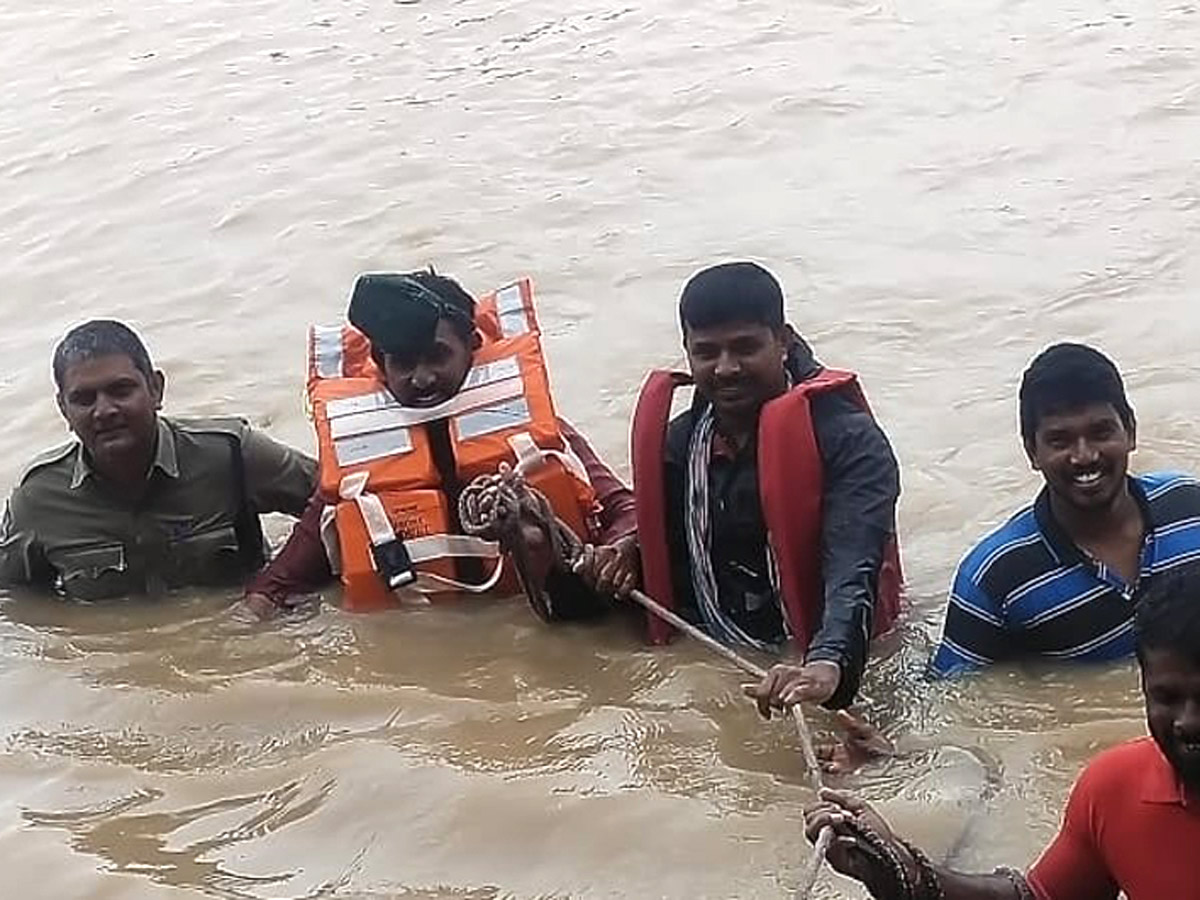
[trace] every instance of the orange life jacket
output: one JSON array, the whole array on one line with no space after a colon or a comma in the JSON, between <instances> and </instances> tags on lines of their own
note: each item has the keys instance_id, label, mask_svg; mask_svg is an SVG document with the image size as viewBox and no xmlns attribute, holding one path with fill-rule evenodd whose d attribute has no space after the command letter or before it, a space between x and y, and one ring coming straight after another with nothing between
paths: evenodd
<instances>
[{"instance_id":1,"label":"orange life jacket","mask_svg":"<svg viewBox=\"0 0 1200 900\"><path fill-rule=\"evenodd\" d=\"M865 411L870 411L854 373L824 369L763 406L759 422L757 470L760 502L777 568L785 621L799 647L806 648L820 626L823 607L820 536L823 480L822 463L812 424L811 399L820 392L843 391ZM665 452L673 391L692 382L688 374L655 370L647 378L640 395L633 422L632 456L639 542L645 591L670 608L676 606L666 526ZM894 537L889 540L879 576L872 631L877 636L890 628L900 611L902 583L898 546ZM650 638L656 644L670 639L671 628L655 617L648 618Z\"/></svg>"},{"instance_id":2,"label":"orange life jacket","mask_svg":"<svg viewBox=\"0 0 1200 900\"><path fill-rule=\"evenodd\" d=\"M563 438L550 391L529 278L479 299L475 322L483 341L460 391L438 407L420 409L401 406L387 388L371 356L369 340L349 324L309 330L308 401L318 440L319 490L328 503L323 528L327 549L344 586L344 606L362 612L396 605L398 587L412 587L401 595L414 599L450 591L481 592L495 587L512 588L514 581L501 582L504 560L497 544L459 533L456 490L477 476L494 473L502 461L519 467L528 483L545 494L559 517L583 539L595 528L596 499L584 469ZM430 429L445 427L450 456L439 460ZM464 557L481 560L484 574L469 581L462 575Z\"/></svg>"}]
</instances>

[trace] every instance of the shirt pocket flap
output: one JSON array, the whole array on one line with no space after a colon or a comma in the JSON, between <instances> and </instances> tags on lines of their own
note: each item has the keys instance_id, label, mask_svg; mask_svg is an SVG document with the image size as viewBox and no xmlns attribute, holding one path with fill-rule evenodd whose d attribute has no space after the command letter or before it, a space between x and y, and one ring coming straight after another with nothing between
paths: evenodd
<instances>
[{"instance_id":1,"label":"shirt pocket flap","mask_svg":"<svg viewBox=\"0 0 1200 900\"><path fill-rule=\"evenodd\" d=\"M62 551L52 561L58 572L62 591L68 596L83 600L99 600L126 594L131 592L125 548L120 544L107 544L73 548Z\"/></svg>"},{"instance_id":2,"label":"shirt pocket flap","mask_svg":"<svg viewBox=\"0 0 1200 900\"><path fill-rule=\"evenodd\" d=\"M63 581L68 583L78 578L97 579L108 573L123 573L127 567L123 544L108 544L77 548L62 552L59 565L59 570Z\"/></svg>"}]
</instances>

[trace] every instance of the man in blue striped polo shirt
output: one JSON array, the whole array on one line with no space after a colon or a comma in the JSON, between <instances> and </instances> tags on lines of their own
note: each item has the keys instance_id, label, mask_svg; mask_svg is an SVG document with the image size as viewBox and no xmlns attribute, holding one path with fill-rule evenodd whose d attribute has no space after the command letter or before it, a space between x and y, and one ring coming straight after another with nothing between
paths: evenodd
<instances>
[{"instance_id":1,"label":"man in blue striped polo shirt","mask_svg":"<svg viewBox=\"0 0 1200 900\"><path fill-rule=\"evenodd\" d=\"M1025 371L1020 392L1020 423L1023 442L1032 466L1043 475L1046 484L1036 500L982 540L961 562L952 587L942 640L929 666L935 676L946 676L1004 660L1039 657L1050 660L1105 661L1133 655L1133 610L1149 584L1166 572L1200 557L1200 481L1178 474L1129 475L1126 464L1136 442L1136 422L1117 369L1107 357L1088 346L1063 343L1044 350Z\"/></svg>"}]
</instances>

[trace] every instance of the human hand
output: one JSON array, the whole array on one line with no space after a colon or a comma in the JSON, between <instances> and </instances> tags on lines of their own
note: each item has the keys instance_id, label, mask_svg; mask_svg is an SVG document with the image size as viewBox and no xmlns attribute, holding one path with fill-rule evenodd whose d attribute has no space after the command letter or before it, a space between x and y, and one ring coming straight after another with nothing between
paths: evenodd
<instances>
[{"instance_id":1,"label":"human hand","mask_svg":"<svg viewBox=\"0 0 1200 900\"><path fill-rule=\"evenodd\" d=\"M863 720L844 710L838 710L836 718L844 733L839 741L818 745L815 749L824 771L833 774L846 774L854 771L871 760L892 755L896 748L883 734Z\"/></svg>"},{"instance_id":2,"label":"human hand","mask_svg":"<svg viewBox=\"0 0 1200 900\"><path fill-rule=\"evenodd\" d=\"M772 709L782 710L789 706L805 702L821 703L827 701L837 690L841 677L841 669L837 663L821 660L798 666L791 664L775 664L758 685L750 685L745 688L745 694L755 700L761 715L769 719Z\"/></svg>"},{"instance_id":3,"label":"human hand","mask_svg":"<svg viewBox=\"0 0 1200 900\"><path fill-rule=\"evenodd\" d=\"M888 896L893 889L891 869L876 848L863 837L864 832L872 833L881 843L890 849L905 868L911 885L919 882L919 872L912 856L894 834L885 820L866 802L853 795L824 789L819 793L820 801L805 810L805 833L809 841L815 844L822 830L830 826L834 832L834 838L827 851L826 857L835 870L865 884L874 897Z\"/></svg>"},{"instance_id":4,"label":"human hand","mask_svg":"<svg viewBox=\"0 0 1200 900\"><path fill-rule=\"evenodd\" d=\"M639 556L636 536L629 535L607 545L585 545L580 556L571 569L581 576L587 584L600 594L624 597L637 586L639 574Z\"/></svg>"},{"instance_id":5,"label":"human hand","mask_svg":"<svg viewBox=\"0 0 1200 900\"><path fill-rule=\"evenodd\" d=\"M230 609L230 616L239 621L249 623L265 622L277 616L281 611L281 607L263 593L248 593Z\"/></svg>"},{"instance_id":6,"label":"human hand","mask_svg":"<svg viewBox=\"0 0 1200 900\"><path fill-rule=\"evenodd\" d=\"M500 462L496 472L483 478L484 488L478 495L475 513L479 521L492 523L492 537L502 523L520 515L520 492L525 480L518 470L506 462Z\"/></svg>"}]
</instances>

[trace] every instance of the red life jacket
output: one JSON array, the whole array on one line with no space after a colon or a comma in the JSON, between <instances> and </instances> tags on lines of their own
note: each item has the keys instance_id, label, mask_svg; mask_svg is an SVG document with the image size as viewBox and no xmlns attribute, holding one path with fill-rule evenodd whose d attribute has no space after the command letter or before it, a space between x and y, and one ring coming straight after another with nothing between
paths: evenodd
<instances>
[{"instance_id":1,"label":"red life jacket","mask_svg":"<svg viewBox=\"0 0 1200 900\"><path fill-rule=\"evenodd\" d=\"M806 648L820 627L824 600L821 558L822 463L812 423L811 400L816 394L843 390L862 410L871 412L854 373L824 369L763 406L759 420L757 470L760 500L769 540L777 564L785 618L799 647ZM676 606L668 541L665 478L666 440L673 391L693 381L686 373L657 370L650 374L642 389L634 416L632 434L632 456L638 532L645 592L669 608ZM879 575L873 619L873 635L880 635L892 626L901 608L902 576L897 543L894 536L888 542ZM670 639L671 627L651 615L648 621L651 642L661 645Z\"/></svg>"}]
</instances>

